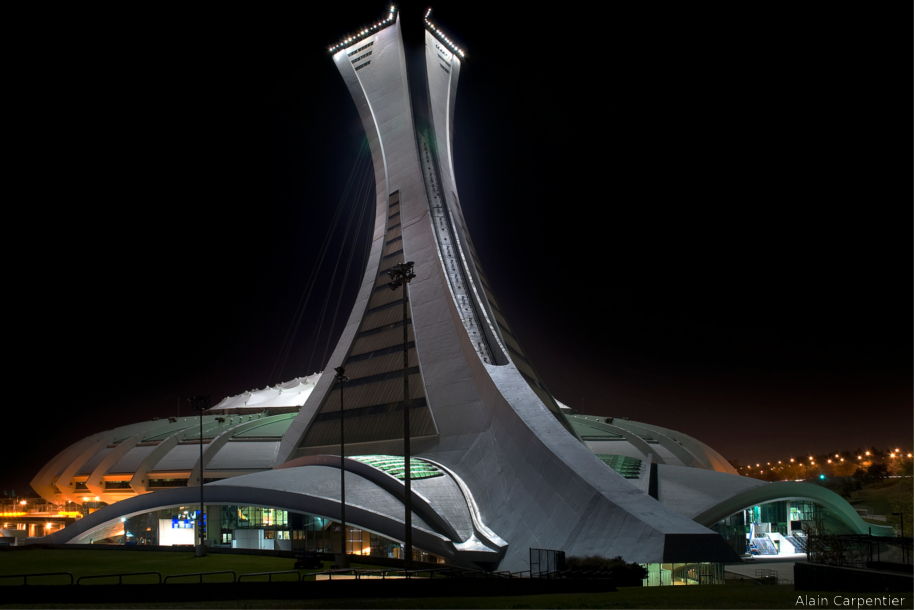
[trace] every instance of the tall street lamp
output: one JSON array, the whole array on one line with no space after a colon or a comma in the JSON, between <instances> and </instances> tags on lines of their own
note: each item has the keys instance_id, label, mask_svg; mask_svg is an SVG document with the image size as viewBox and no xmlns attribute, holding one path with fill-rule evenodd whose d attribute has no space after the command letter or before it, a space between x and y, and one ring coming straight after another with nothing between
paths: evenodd
<instances>
[{"instance_id":1,"label":"tall street lamp","mask_svg":"<svg viewBox=\"0 0 915 610\"><path fill-rule=\"evenodd\" d=\"M346 550L346 513L345 508L346 504L345 487L345 465L344 461L345 451L344 420L344 385L349 379L345 374L345 370L343 366L334 368L336 372L335 379L339 387L340 413L340 485L341 509L341 553L336 563L338 568L344 568L348 565Z\"/></svg>"},{"instance_id":2,"label":"tall street lamp","mask_svg":"<svg viewBox=\"0 0 915 610\"><path fill-rule=\"evenodd\" d=\"M904 536L904 513L900 512L893 512L892 515L899 517L899 537L902 543L900 547L902 550L902 560L904 564L907 550L907 546L903 540Z\"/></svg>"},{"instance_id":3,"label":"tall street lamp","mask_svg":"<svg viewBox=\"0 0 915 610\"><path fill-rule=\"evenodd\" d=\"M198 411L199 427L199 498L200 507L197 521L198 543L195 547L195 557L201 557L206 556L205 534L204 521L205 517L204 508L204 477L203 446L204 442L203 435L203 413L206 407L207 402L207 397L203 396L195 396L191 398L192 406Z\"/></svg>"},{"instance_id":4,"label":"tall street lamp","mask_svg":"<svg viewBox=\"0 0 915 610\"><path fill-rule=\"evenodd\" d=\"M412 512L410 464L411 458L410 431L409 378L408 370L409 366L408 347L408 295L407 284L416 277L413 268L415 264L411 261L396 264L388 272L390 279L389 286L393 291L402 286L403 292L402 298L403 344L403 409L404 441L404 503L405 509L404 560L405 568L412 560Z\"/></svg>"},{"instance_id":5,"label":"tall street lamp","mask_svg":"<svg viewBox=\"0 0 915 610\"><path fill-rule=\"evenodd\" d=\"M900 529L899 537L902 538L904 537L904 524L903 517L904 513L900 512L893 512L892 514L893 516L897 516L899 517L899 521Z\"/></svg>"}]
</instances>

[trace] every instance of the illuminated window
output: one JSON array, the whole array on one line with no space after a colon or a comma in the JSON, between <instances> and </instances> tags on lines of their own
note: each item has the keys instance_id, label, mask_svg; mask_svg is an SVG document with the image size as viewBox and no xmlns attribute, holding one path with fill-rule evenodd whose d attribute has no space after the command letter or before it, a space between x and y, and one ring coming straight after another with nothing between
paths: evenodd
<instances>
[{"instance_id":1,"label":"illuminated window","mask_svg":"<svg viewBox=\"0 0 915 610\"><path fill-rule=\"evenodd\" d=\"M641 471L641 460L629 456L606 454L597 454L598 458L613 469L623 477L629 479L638 479Z\"/></svg>"},{"instance_id":2,"label":"illuminated window","mask_svg":"<svg viewBox=\"0 0 915 610\"><path fill-rule=\"evenodd\" d=\"M400 480L404 480L404 458L400 456L382 455L366 455L362 456L353 456L352 459L362 462L380 470ZM410 463L410 475L411 479L422 479L442 476L444 473L433 464L419 458L411 458Z\"/></svg>"}]
</instances>

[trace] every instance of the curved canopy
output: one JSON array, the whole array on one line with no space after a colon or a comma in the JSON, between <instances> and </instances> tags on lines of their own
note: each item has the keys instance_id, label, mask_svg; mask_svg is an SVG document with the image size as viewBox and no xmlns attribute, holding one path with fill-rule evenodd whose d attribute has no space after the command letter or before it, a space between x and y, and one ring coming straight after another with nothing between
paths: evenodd
<instances>
[{"instance_id":1,"label":"curved canopy","mask_svg":"<svg viewBox=\"0 0 915 610\"><path fill-rule=\"evenodd\" d=\"M866 534L870 531L878 535L890 535L892 527L869 524L862 519L847 501L837 494L821 486L800 482L774 482L766 485L746 489L706 510L695 517L695 521L705 526L709 526L739 511L755 505L782 500L809 500L826 508L842 523L854 533Z\"/></svg>"}]
</instances>

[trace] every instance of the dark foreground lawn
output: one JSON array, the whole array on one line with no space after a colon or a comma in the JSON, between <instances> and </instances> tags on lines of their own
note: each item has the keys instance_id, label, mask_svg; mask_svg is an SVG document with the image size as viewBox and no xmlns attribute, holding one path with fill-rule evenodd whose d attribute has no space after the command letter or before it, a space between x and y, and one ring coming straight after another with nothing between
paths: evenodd
<instances>
[{"instance_id":1,"label":"dark foreground lawn","mask_svg":"<svg viewBox=\"0 0 915 610\"><path fill-rule=\"evenodd\" d=\"M175 603L145 604L129 601L117 604L75 604L71 605L25 604L10 606L0 604L0 608L8 607L29 608L261 608L386 608L441 608L445 609L528 608L685 608L724 608L739 609L746 608L791 609L815 607L822 608L855 608L854 599L868 594L795 592L790 584L772 586L736 584L682 587L622 588L612 593L487 597L433 598L258 600L247 600L201 603ZM797 604L799 596L823 597L830 601L827 605L813 606ZM913 608L912 593L898 594L874 594L870 596L890 595L904 599L900 605L883 607ZM833 601L837 595L841 597L837 606ZM844 598L851 598L850 605L845 605Z\"/></svg>"},{"instance_id":2,"label":"dark foreground lawn","mask_svg":"<svg viewBox=\"0 0 915 610\"><path fill-rule=\"evenodd\" d=\"M71 572L75 577L115 573L152 571L167 575L195 572L231 570L238 572L255 572L293 569L294 560L287 558L265 556L226 554L213 554L200 558L194 557L193 552L101 550L88 550L19 549L0 552L0 575L51 572ZM37 584L62 584L61 578L29 581ZM153 582L149 578L136 577L128 582L138 583ZM14 580L0 579L0 586L15 583Z\"/></svg>"},{"instance_id":3,"label":"dark foreground lawn","mask_svg":"<svg viewBox=\"0 0 915 610\"><path fill-rule=\"evenodd\" d=\"M0 586L0 608L335 608L643 608L792 608L855 608L855 598L891 595L898 599L895 605L875 603L868 607L913 608L913 594L869 594L796 592L791 585L763 585L745 582L736 584L680 587L626 588L610 593L552 594L513 596L464 597L307 599L308 584L303 582L303 599L254 599L183 603L177 602L145 603L131 595L130 586L124 586L125 599L115 604L28 604L26 596L14 604L4 603L5 591L11 592L12 586ZM164 575L203 571L233 570L237 573L292 569L292 559L245 555L211 555L198 559L188 552L163 552L84 550L40 550L0 552L0 575L43 572L67 571L79 576L125 572L157 571ZM828 599L828 604L798 604L799 598ZM139 577L136 582L148 582Z\"/></svg>"}]
</instances>

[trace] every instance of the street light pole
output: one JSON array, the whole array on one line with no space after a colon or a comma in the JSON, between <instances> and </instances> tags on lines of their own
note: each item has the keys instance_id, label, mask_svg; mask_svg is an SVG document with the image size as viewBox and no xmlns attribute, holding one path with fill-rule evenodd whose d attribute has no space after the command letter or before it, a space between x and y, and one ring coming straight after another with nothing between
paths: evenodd
<instances>
[{"instance_id":1,"label":"street light pole","mask_svg":"<svg viewBox=\"0 0 915 610\"><path fill-rule=\"evenodd\" d=\"M408 566L412 560L413 551L412 538L412 512L410 463L411 459L410 424L409 385L409 376L408 372L409 364L408 335L408 295L407 284L416 277L413 271L414 263L410 261L396 264L388 272L390 279L389 286L393 291L402 286L403 292L402 302L403 342L403 409L404 441L404 503L405 511L404 522L405 526L404 541L404 566Z\"/></svg>"},{"instance_id":2,"label":"street light pole","mask_svg":"<svg viewBox=\"0 0 915 610\"><path fill-rule=\"evenodd\" d=\"M899 537L902 538L904 537L904 526L903 515L905 515L901 512L893 512L892 514L893 516L897 516L899 517L900 529Z\"/></svg>"},{"instance_id":3,"label":"street light pole","mask_svg":"<svg viewBox=\"0 0 915 610\"><path fill-rule=\"evenodd\" d=\"M345 451L344 420L344 385L349 379L345 374L345 370L343 366L335 368L336 373L335 380L338 384L339 389L340 409L340 484L341 506L341 553L336 563L338 568L346 568L348 564L346 550L346 520L345 471L345 465L344 461Z\"/></svg>"},{"instance_id":4,"label":"street light pole","mask_svg":"<svg viewBox=\"0 0 915 610\"><path fill-rule=\"evenodd\" d=\"M198 534L198 543L195 548L195 557L206 557L205 533L204 522L205 517L204 498L204 474L203 451L203 412L206 408L207 400L205 396L195 396L191 400L198 412L199 426L199 462L199 501L200 505L198 518L196 518Z\"/></svg>"}]
</instances>

